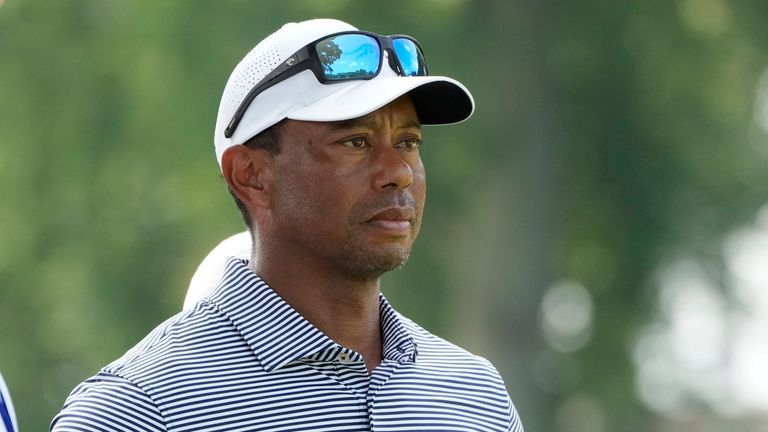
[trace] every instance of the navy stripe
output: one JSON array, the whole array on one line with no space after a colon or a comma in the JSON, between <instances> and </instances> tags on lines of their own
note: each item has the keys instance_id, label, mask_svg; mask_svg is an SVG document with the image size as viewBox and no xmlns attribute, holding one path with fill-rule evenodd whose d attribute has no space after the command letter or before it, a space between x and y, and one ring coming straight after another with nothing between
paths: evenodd
<instances>
[{"instance_id":1,"label":"navy stripe","mask_svg":"<svg viewBox=\"0 0 768 432\"><path fill-rule=\"evenodd\" d=\"M370 375L360 354L335 343L295 311L240 260L229 259L220 285L209 297L157 327L145 339L72 392L59 415L52 421L52 431L417 431L524 431L498 372L485 359L473 355L433 335L397 313L381 296L380 317L383 340L383 361Z\"/></svg>"}]
</instances>

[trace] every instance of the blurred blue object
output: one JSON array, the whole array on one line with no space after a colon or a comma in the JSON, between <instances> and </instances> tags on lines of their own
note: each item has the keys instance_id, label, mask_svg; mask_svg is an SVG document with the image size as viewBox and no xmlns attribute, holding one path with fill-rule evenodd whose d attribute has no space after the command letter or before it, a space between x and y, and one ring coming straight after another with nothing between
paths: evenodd
<instances>
[{"instance_id":1,"label":"blurred blue object","mask_svg":"<svg viewBox=\"0 0 768 432\"><path fill-rule=\"evenodd\" d=\"M15 414L9 391L1 373L0 374L0 432L18 432Z\"/></svg>"}]
</instances>

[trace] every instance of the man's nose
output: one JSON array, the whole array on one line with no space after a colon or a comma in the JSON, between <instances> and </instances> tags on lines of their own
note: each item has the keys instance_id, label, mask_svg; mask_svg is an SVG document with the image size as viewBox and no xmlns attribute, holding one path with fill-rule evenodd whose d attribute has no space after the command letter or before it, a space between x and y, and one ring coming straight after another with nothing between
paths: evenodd
<instances>
[{"instance_id":1,"label":"man's nose","mask_svg":"<svg viewBox=\"0 0 768 432\"><path fill-rule=\"evenodd\" d=\"M401 189L406 189L412 185L414 177L413 167L409 163L400 150L391 145L381 147L375 154L375 172L373 178L373 185L374 189L379 190L388 188Z\"/></svg>"}]
</instances>

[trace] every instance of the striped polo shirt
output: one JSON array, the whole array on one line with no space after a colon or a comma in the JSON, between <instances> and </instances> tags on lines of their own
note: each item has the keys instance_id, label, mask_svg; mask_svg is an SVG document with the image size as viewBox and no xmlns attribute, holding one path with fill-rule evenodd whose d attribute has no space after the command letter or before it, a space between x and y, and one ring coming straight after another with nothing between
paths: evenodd
<instances>
[{"instance_id":1,"label":"striped polo shirt","mask_svg":"<svg viewBox=\"0 0 768 432\"><path fill-rule=\"evenodd\" d=\"M52 431L487 431L523 431L522 425L498 373L489 362L435 336L399 314L380 296L380 313L383 342L383 360L370 375L361 355L334 342L286 303L240 259L230 258L221 282L214 292L194 307L167 320L124 355L75 388L52 423Z\"/></svg>"}]
</instances>

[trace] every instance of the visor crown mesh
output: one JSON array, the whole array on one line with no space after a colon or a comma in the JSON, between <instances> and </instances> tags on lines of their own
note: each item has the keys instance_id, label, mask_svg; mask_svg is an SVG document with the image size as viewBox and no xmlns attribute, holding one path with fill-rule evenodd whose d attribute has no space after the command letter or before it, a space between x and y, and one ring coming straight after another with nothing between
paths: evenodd
<instances>
[{"instance_id":1,"label":"visor crown mesh","mask_svg":"<svg viewBox=\"0 0 768 432\"><path fill-rule=\"evenodd\" d=\"M278 48L274 41L275 37L274 33L266 38L249 52L236 68L240 70L235 74L235 78L231 86L230 102L233 106L237 106L242 102L249 91L262 79L279 65L282 61Z\"/></svg>"}]
</instances>

